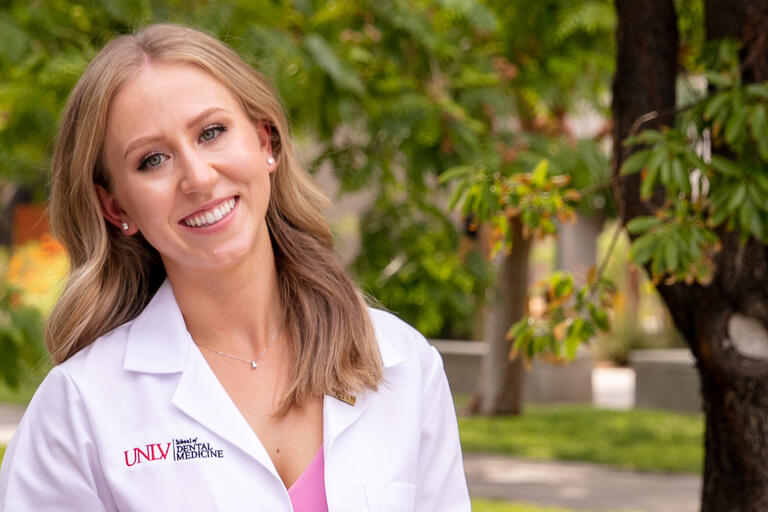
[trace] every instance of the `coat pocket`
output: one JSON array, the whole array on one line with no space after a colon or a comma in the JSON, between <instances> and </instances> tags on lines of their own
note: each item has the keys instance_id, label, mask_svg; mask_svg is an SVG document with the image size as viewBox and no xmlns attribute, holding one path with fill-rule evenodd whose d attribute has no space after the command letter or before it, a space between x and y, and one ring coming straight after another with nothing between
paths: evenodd
<instances>
[{"instance_id":1,"label":"coat pocket","mask_svg":"<svg viewBox=\"0 0 768 512\"><path fill-rule=\"evenodd\" d=\"M364 485L367 504L369 512L412 512L414 507L415 493L415 486L410 484L394 482L366 482Z\"/></svg>"}]
</instances>

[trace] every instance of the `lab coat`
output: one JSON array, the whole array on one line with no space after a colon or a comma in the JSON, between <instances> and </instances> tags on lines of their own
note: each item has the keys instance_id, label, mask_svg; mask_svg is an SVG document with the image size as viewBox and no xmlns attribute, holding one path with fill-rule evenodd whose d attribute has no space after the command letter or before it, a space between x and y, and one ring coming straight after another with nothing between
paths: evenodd
<instances>
[{"instance_id":1,"label":"lab coat","mask_svg":"<svg viewBox=\"0 0 768 512\"><path fill-rule=\"evenodd\" d=\"M194 511L292 511L288 493L263 445L233 403L189 335L169 283L165 282L139 317L110 332L51 371L34 396L5 455L0 474L0 510L7 512ZM330 512L467 512L470 507L453 404L440 356L418 332L391 314L371 309L371 315L384 366L384 383L378 391L356 395L354 405L327 395L323 402L323 440L326 494Z\"/></svg>"}]
</instances>

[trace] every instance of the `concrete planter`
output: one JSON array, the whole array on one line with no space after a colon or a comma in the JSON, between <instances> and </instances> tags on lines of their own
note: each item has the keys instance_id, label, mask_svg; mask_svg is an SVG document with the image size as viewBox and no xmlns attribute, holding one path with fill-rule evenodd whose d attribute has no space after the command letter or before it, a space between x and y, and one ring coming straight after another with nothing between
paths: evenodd
<instances>
[{"instance_id":1,"label":"concrete planter","mask_svg":"<svg viewBox=\"0 0 768 512\"><path fill-rule=\"evenodd\" d=\"M680 412L702 412L702 403L700 391L700 381L693 356L688 349L655 349L630 351L630 364L635 372L635 407L640 408L664 409Z\"/></svg>"},{"instance_id":2,"label":"concrete planter","mask_svg":"<svg viewBox=\"0 0 768 512\"><path fill-rule=\"evenodd\" d=\"M526 372L524 386L524 402L533 403L566 402L592 403L592 361L587 351L583 349L571 364L564 366L557 366L534 360L531 371ZM482 359L487 350L487 342L475 341L430 340L442 356L451 389L454 394L471 394L475 389L481 369Z\"/></svg>"}]
</instances>

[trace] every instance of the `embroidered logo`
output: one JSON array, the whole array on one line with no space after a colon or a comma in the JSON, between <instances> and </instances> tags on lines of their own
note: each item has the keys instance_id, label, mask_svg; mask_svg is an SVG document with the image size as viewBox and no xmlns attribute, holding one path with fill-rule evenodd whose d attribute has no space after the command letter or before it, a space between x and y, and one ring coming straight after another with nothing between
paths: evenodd
<instances>
[{"instance_id":1,"label":"embroidered logo","mask_svg":"<svg viewBox=\"0 0 768 512\"><path fill-rule=\"evenodd\" d=\"M193 438L181 439L174 439L169 442L153 443L147 444L142 447L136 447L131 450L124 451L124 458L126 466L130 467L142 463L166 460L179 461L201 458L223 458L223 450L213 448L209 442L199 442L197 437Z\"/></svg>"}]
</instances>

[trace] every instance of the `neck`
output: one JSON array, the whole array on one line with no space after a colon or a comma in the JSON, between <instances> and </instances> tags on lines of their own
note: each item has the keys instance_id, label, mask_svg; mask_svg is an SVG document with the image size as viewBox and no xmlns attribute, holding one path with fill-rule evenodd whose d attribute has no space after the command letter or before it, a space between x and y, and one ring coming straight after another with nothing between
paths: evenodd
<instances>
[{"instance_id":1,"label":"neck","mask_svg":"<svg viewBox=\"0 0 768 512\"><path fill-rule=\"evenodd\" d=\"M167 268L168 276L188 330L194 341L216 349L242 354L252 354L261 351L281 326L283 308L281 303L275 263L271 246L268 242L265 248L234 267L223 270L209 271L197 269Z\"/></svg>"}]
</instances>

